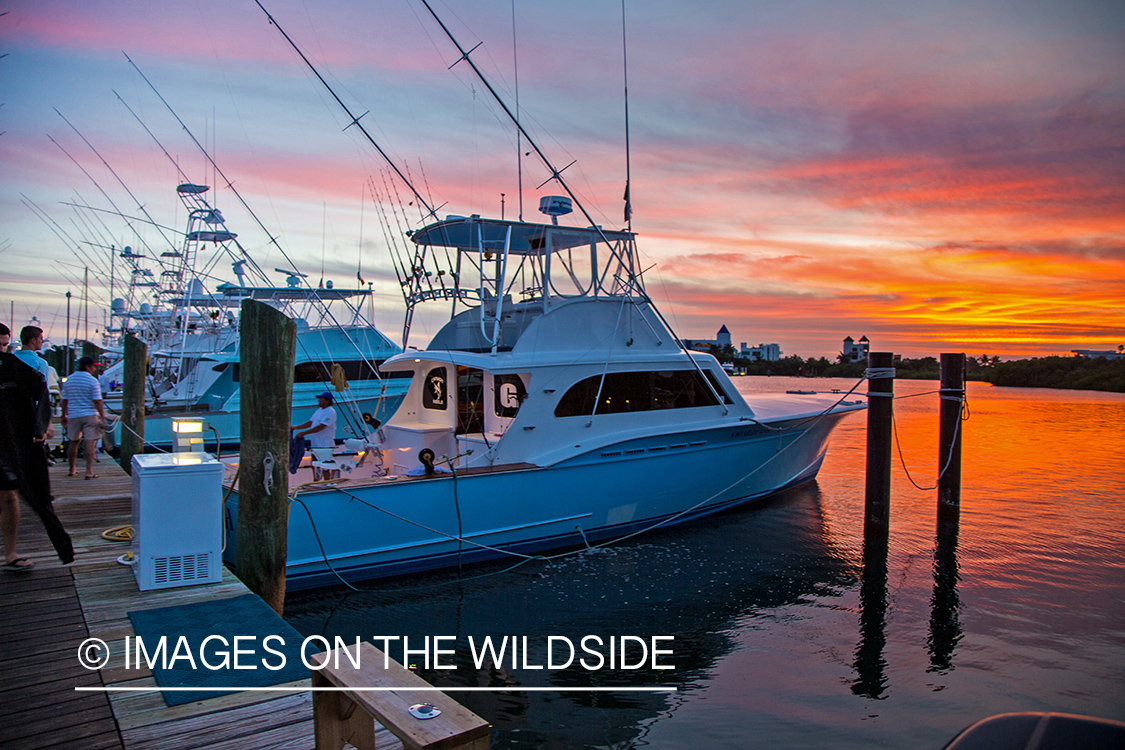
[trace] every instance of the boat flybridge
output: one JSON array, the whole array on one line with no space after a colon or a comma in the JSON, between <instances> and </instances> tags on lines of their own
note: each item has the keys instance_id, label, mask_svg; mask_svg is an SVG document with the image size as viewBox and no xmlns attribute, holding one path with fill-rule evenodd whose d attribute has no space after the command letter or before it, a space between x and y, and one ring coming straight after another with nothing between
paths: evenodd
<instances>
[{"instance_id":1,"label":"boat flybridge","mask_svg":"<svg viewBox=\"0 0 1125 750\"><path fill-rule=\"evenodd\" d=\"M333 389L340 418L338 431L346 437L364 436L366 425L384 420L396 408L405 389L403 380L382 377L378 365L401 349L380 332L362 314L363 303L371 301L371 288L312 287L295 267L273 269L285 279L281 285L259 265L229 229L222 213L205 199L209 186L184 182L175 189L188 213L181 244L153 258L127 247L121 255L133 268L128 300L116 298L112 305L116 349L120 352L127 332L147 343L150 352L146 386L145 443L159 451L172 448L175 422L183 419L202 422L213 433L218 449L240 445L241 406L239 309L244 300L255 300L271 306L295 321L297 328L294 368L293 422L307 421L319 406L316 394ZM123 360L105 371L103 393L107 408L115 417L122 412ZM235 280L218 281L219 268L228 262ZM119 445L123 426L117 418L112 422ZM142 263L155 260L159 276Z\"/></svg>"},{"instance_id":2,"label":"boat flybridge","mask_svg":"<svg viewBox=\"0 0 1125 750\"><path fill-rule=\"evenodd\" d=\"M290 589L410 572L505 556L524 557L549 549L586 545L715 513L814 478L821 464L833 426L863 403L778 395L747 404L713 356L684 349L644 291L632 232L558 225L570 199L549 196L540 203L551 224L451 216L410 233L415 250L406 287L407 335L416 304L440 300L452 305L451 317L423 350L409 349L384 361L380 371L410 376L410 385L397 411L363 440L348 441L345 455L313 454L290 480L302 509L290 507L287 574ZM237 491L226 505L227 538L233 541ZM312 470L333 471L338 480L312 484ZM227 544L227 561L235 560L234 544Z\"/></svg>"}]
</instances>

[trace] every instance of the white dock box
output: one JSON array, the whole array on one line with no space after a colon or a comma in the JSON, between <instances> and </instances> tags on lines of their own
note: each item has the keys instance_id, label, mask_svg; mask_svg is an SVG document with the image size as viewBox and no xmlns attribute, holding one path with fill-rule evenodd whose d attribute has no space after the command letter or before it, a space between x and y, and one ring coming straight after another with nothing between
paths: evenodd
<instances>
[{"instance_id":1,"label":"white dock box","mask_svg":"<svg viewBox=\"0 0 1125 750\"><path fill-rule=\"evenodd\" d=\"M136 558L133 568L140 590L167 588L220 581L222 577L222 480L225 466L208 454L197 452L134 455L132 459L132 500L133 552Z\"/></svg>"}]
</instances>

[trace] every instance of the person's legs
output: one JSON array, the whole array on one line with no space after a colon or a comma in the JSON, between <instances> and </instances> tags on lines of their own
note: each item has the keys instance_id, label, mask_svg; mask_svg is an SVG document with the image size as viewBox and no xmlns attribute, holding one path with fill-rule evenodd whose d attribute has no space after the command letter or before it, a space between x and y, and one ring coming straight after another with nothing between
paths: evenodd
<instances>
[{"instance_id":1,"label":"person's legs","mask_svg":"<svg viewBox=\"0 0 1125 750\"><path fill-rule=\"evenodd\" d=\"M68 443L69 475L74 477L77 473L77 457L79 445L84 437L85 427L85 417L72 418L67 422L66 436Z\"/></svg>"},{"instance_id":2,"label":"person's legs","mask_svg":"<svg viewBox=\"0 0 1125 750\"><path fill-rule=\"evenodd\" d=\"M84 446L86 465L86 478L93 478L95 475L94 466L96 458L97 438L84 441Z\"/></svg>"},{"instance_id":3,"label":"person's legs","mask_svg":"<svg viewBox=\"0 0 1125 750\"><path fill-rule=\"evenodd\" d=\"M10 563L18 558L17 547L19 516L19 508L18 495L15 490L0 490L0 535L2 535L5 555L5 564Z\"/></svg>"}]
</instances>

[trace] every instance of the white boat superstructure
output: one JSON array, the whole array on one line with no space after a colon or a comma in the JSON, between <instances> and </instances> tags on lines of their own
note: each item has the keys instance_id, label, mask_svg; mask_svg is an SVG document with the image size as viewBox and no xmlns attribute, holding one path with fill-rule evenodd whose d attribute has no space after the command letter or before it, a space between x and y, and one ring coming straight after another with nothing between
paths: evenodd
<instances>
[{"instance_id":1,"label":"white boat superstructure","mask_svg":"<svg viewBox=\"0 0 1125 750\"><path fill-rule=\"evenodd\" d=\"M398 573L593 542L715 513L815 477L834 424L863 403L780 395L747 404L713 356L684 350L641 287L631 232L471 218L450 217L415 232L417 283L407 305L437 299L464 304L423 351L408 350L387 360L380 369L411 376L401 407L364 442L352 441L340 455L311 455L290 482L294 488L312 481L313 468L341 471L339 483L302 488L300 498L306 512L294 509L290 517L288 572L291 588ZM444 257L435 247L457 252L448 287L428 287L426 258ZM232 532L237 505L237 492L226 507Z\"/></svg>"}]
</instances>

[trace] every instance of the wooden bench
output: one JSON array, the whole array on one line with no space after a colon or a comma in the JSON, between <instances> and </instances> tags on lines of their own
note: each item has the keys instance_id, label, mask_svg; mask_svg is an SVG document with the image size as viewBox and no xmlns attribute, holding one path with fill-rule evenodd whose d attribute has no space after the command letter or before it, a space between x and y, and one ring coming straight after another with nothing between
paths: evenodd
<instances>
[{"instance_id":1,"label":"wooden bench","mask_svg":"<svg viewBox=\"0 0 1125 750\"><path fill-rule=\"evenodd\" d=\"M341 653L338 668L333 653L310 657L318 663L327 656L333 659L322 669L312 671L312 687L336 687L344 690L313 691L313 703L316 750L339 750L349 743L359 750L375 750L375 720L399 738L406 750L487 750L490 744L490 724L443 693L417 688L431 688L429 684L369 643L365 642L360 647L360 668L355 668L347 655ZM416 719L408 710L413 704L430 703L441 711L440 715L431 719ZM392 690L366 691L362 688L396 688Z\"/></svg>"}]
</instances>

